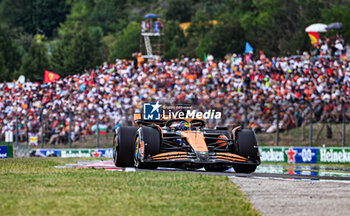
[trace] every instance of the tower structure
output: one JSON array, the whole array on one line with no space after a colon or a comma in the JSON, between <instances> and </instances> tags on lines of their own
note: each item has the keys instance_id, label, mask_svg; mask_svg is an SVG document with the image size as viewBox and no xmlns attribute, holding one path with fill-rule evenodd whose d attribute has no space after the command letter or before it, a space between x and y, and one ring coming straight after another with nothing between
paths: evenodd
<instances>
[{"instance_id":1,"label":"tower structure","mask_svg":"<svg viewBox=\"0 0 350 216\"><path fill-rule=\"evenodd\" d=\"M155 56L157 56L164 57L166 48L166 40L165 27L164 23L160 19L159 15L155 14L148 14L144 16L144 20L142 20L141 24L140 47L140 53L142 53L143 57L146 58L155 58Z\"/></svg>"}]
</instances>

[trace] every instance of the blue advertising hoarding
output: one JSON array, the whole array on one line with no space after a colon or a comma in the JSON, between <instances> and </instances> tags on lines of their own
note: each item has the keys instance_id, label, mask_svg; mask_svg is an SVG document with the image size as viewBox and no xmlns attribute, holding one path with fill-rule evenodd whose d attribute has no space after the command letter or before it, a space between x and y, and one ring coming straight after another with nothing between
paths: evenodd
<instances>
[{"instance_id":1,"label":"blue advertising hoarding","mask_svg":"<svg viewBox=\"0 0 350 216\"><path fill-rule=\"evenodd\" d=\"M8 150L7 146L0 146L0 158L8 158Z\"/></svg>"}]
</instances>

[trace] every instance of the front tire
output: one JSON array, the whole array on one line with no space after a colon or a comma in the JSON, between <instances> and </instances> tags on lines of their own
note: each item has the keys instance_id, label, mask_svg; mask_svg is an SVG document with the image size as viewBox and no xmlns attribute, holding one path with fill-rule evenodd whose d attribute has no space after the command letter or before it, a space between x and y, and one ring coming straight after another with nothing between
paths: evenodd
<instances>
[{"instance_id":1,"label":"front tire","mask_svg":"<svg viewBox=\"0 0 350 216\"><path fill-rule=\"evenodd\" d=\"M260 162L260 158L259 153L257 141L255 133L251 130L247 129L243 129L237 133L237 139L238 155L245 157L250 161L257 164L246 165L248 164L235 164L233 167L236 173L250 173L255 171L257 166Z\"/></svg>"},{"instance_id":2,"label":"front tire","mask_svg":"<svg viewBox=\"0 0 350 216\"><path fill-rule=\"evenodd\" d=\"M113 140L113 156L114 162L117 167L130 167L134 166L134 162L133 158L135 150L134 141L135 136L137 129L136 127L119 127L117 130Z\"/></svg>"},{"instance_id":3,"label":"front tire","mask_svg":"<svg viewBox=\"0 0 350 216\"><path fill-rule=\"evenodd\" d=\"M151 127L141 127L137 132L135 140L135 152L134 163L136 167L143 169L155 169L157 168L157 164L151 163L147 163L146 160L159 153L160 153L161 140L161 136L159 130L156 129Z\"/></svg>"}]
</instances>

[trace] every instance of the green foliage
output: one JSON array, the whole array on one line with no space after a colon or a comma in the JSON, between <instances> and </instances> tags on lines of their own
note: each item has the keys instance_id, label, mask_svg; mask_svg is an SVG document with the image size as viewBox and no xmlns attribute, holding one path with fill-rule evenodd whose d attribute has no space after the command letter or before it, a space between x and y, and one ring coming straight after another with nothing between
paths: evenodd
<instances>
[{"instance_id":1,"label":"green foliage","mask_svg":"<svg viewBox=\"0 0 350 216\"><path fill-rule=\"evenodd\" d=\"M169 3L168 8L166 14L166 19L169 20L179 21L180 23L183 22L189 22L191 19L192 14L193 16L194 7L191 5L193 5L193 1L191 0L170 0Z\"/></svg>"},{"instance_id":2,"label":"green foliage","mask_svg":"<svg viewBox=\"0 0 350 216\"><path fill-rule=\"evenodd\" d=\"M39 79L43 79L44 71L48 69L49 65L49 61L47 51L47 47L42 43L36 43L34 40L28 52L23 56L22 61L22 65L20 69L19 73L16 73L16 76L23 75L27 78L33 81L35 81Z\"/></svg>"},{"instance_id":3,"label":"green foliage","mask_svg":"<svg viewBox=\"0 0 350 216\"><path fill-rule=\"evenodd\" d=\"M197 48L196 49L197 56L202 57L204 56L204 53L210 53L217 58L222 58L228 53L242 53L244 50L245 41L245 37L244 32L239 22L230 15L226 14L220 18L217 25L216 25L207 33L205 37L201 39Z\"/></svg>"},{"instance_id":4,"label":"green foliage","mask_svg":"<svg viewBox=\"0 0 350 216\"><path fill-rule=\"evenodd\" d=\"M77 33L69 33L65 34L60 42L53 49L51 60L51 66L53 71L58 73L63 76L80 73L86 69L93 68L97 65L102 64L101 54L96 42L90 36L87 30L83 30Z\"/></svg>"},{"instance_id":5,"label":"green foliage","mask_svg":"<svg viewBox=\"0 0 350 216\"><path fill-rule=\"evenodd\" d=\"M335 5L329 5L331 6L327 8L322 11L322 17L325 22L330 22L328 23L335 22L342 22L343 24L343 28L341 32L343 33L343 36L349 40L350 38L350 1L347 1L347 5L339 5L333 6Z\"/></svg>"},{"instance_id":6,"label":"green foliage","mask_svg":"<svg viewBox=\"0 0 350 216\"><path fill-rule=\"evenodd\" d=\"M196 49L199 45L199 43L213 27L213 25L209 23L210 19L207 14L207 11L204 9L200 9L202 10L198 10L194 16L191 21L191 24L186 31L187 31L187 37L186 35L187 42L187 46L185 50L185 54L190 57L197 57ZM203 50L200 47L199 50Z\"/></svg>"},{"instance_id":7,"label":"green foliage","mask_svg":"<svg viewBox=\"0 0 350 216\"><path fill-rule=\"evenodd\" d=\"M320 22L321 14L320 9L325 7L322 1L308 0L304 1L294 0L289 1L279 0L252 0L250 4L244 3L239 4L238 9L242 7L247 7L251 9L243 14L239 15L241 24L245 32L247 40L251 42L255 50L264 50L269 55L285 55L287 51L291 51L293 54L298 49L307 50L308 46L304 42L308 35L304 31L305 27L313 23Z\"/></svg>"},{"instance_id":8,"label":"green foliage","mask_svg":"<svg viewBox=\"0 0 350 216\"><path fill-rule=\"evenodd\" d=\"M0 80L2 81L7 80L11 80L13 77L13 72L14 72L19 69L20 63L20 59L21 57L19 51L14 42L10 37L7 32L5 32L3 28L0 26Z\"/></svg>"},{"instance_id":9,"label":"green foliage","mask_svg":"<svg viewBox=\"0 0 350 216\"><path fill-rule=\"evenodd\" d=\"M77 1L72 1L71 6L72 7L71 12L67 17L67 19L62 25L60 31L67 31L70 29L76 29L77 27L87 29L89 29L89 32L94 31L98 31L104 35L113 32L120 31L128 24L123 20L127 20L128 15L124 9L126 1L124 0L100 0L96 1L92 0L75 0ZM96 29L99 28L99 30Z\"/></svg>"},{"instance_id":10,"label":"green foliage","mask_svg":"<svg viewBox=\"0 0 350 216\"><path fill-rule=\"evenodd\" d=\"M6 67L6 63L4 55L1 51L0 53L0 77L1 81L8 80L9 80L10 75L9 72L8 68Z\"/></svg>"},{"instance_id":11,"label":"green foliage","mask_svg":"<svg viewBox=\"0 0 350 216\"><path fill-rule=\"evenodd\" d=\"M174 216L183 215L228 215L247 216L260 215L259 211L254 208L236 184L232 183L229 179L222 176L194 174L190 173L178 173L172 172L168 173L139 171L135 172L112 172L101 169L59 169L54 166L76 163L77 159L69 158L15 158L2 160L0 164L0 201L5 204L0 205L0 212L4 215L87 215L156 215L170 215Z\"/></svg>"},{"instance_id":12,"label":"green foliage","mask_svg":"<svg viewBox=\"0 0 350 216\"><path fill-rule=\"evenodd\" d=\"M111 48L111 55L110 60L113 61L117 58L121 59L125 58L130 60L132 53L137 52L138 52L140 48L139 47L140 33L141 29L140 28L140 24L135 22L132 22L121 32L117 34L116 39Z\"/></svg>"},{"instance_id":13,"label":"green foliage","mask_svg":"<svg viewBox=\"0 0 350 216\"><path fill-rule=\"evenodd\" d=\"M102 46L101 44L101 49L102 59L104 60L108 60L110 55L110 51L112 47L112 46L116 40L116 39L113 35L109 34L111 35L104 36L101 40Z\"/></svg>"},{"instance_id":14,"label":"green foliage","mask_svg":"<svg viewBox=\"0 0 350 216\"><path fill-rule=\"evenodd\" d=\"M186 45L186 39L183 31L179 26L179 22L175 21L170 21L166 23L167 42L167 47L165 57L168 59L180 57Z\"/></svg>"},{"instance_id":15,"label":"green foliage","mask_svg":"<svg viewBox=\"0 0 350 216\"><path fill-rule=\"evenodd\" d=\"M0 12L1 18L8 23L14 28L18 27L22 27L24 31L28 33L35 34L41 31L45 32L45 35L50 37L55 29L60 23L64 21L69 8L64 1L50 0L3 0L2 5Z\"/></svg>"}]
</instances>

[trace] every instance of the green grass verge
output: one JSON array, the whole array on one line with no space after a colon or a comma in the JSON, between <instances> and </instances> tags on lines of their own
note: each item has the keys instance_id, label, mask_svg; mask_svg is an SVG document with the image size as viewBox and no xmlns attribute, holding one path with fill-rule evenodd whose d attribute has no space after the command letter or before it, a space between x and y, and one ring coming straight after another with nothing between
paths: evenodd
<instances>
[{"instance_id":1,"label":"green grass verge","mask_svg":"<svg viewBox=\"0 0 350 216\"><path fill-rule=\"evenodd\" d=\"M57 169L53 166L74 163L74 159L50 158L37 158L33 159L8 159L0 161L0 209L1 215L260 215L236 185L229 181L228 177L180 173L128 172L112 172L99 169Z\"/></svg>"}]
</instances>

